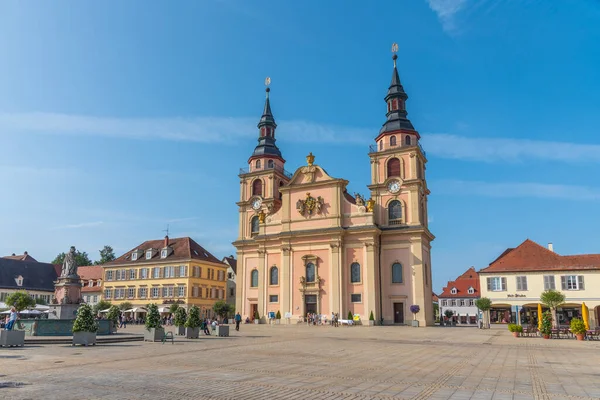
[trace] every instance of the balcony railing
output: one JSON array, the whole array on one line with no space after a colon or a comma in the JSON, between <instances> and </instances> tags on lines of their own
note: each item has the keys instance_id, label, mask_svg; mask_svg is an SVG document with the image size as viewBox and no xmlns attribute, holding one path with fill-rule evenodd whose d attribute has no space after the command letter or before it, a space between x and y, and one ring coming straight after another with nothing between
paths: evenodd
<instances>
[{"instance_id":1,"label":"balcony railing","mask_svg":"<svg viewBox=\"0 0 600 400\"><path fill-rule=\"evenodd\" d=\"M262 168L255 168L251 171L250 172L249 167L244 167L239 169L239 175L242 175L247 174L251 172L274 170L281 173L288 178L292 178L293 174L287 171L282 167L276 164L272 167L266 166Z\"/></svg>"},{"instance_id":2,"label":"balcony railing","mask_svg":"<svg viewBox=\"0 0 600 400\"><path fill-rule=\"evenodd\" d=\"M375 153L381 151L385 151L394 148L403 147L401 146L403 145L399 144L393 146L387 145L385 149L381 150L379 150L378 145L374 144L370 145L369 146L369 153ZM417 145L425 157L426 157L426 153L420 143L417 143Z\"/></svg>"}]
</instances>

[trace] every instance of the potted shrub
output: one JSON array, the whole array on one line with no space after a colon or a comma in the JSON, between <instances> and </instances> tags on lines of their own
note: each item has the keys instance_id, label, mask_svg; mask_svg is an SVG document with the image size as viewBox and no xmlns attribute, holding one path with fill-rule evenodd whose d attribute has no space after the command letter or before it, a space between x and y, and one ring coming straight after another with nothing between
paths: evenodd
<instances>
[{"instance_id":1,"label":"potted shrub","mask_svg":"<svg viewBox=\"0 0 600 400\"><path fill-rule=\"evenodd\" d=\"M347 318L349 321L353 321L353 315L351 311L349 311L348 314Z\"/></svg>"},{"instance_id":2,"label":"potted shrub","mask_svg":"<svg viewBox=\"0 0 600 400\"><path fill-rule=\"evenodd\" d=\"M116 333L117 332L118 324L118 319L120 312L119 308L115 305L110 306L110 307L106 317L109 321L110 327L110 329L112 333Z\"/></svg>"},{"instance_id":3,"label":"potted shrub","mask_svg":"<svg viewBox=\"0 0 600 400\"><path fill-rule=\"evenodd\" d=\"M570 329L572 333L576 336L577 340L581 341L584 340L587 331L585 326L585 322L582 320L577 318L573 318L571 321L570 325Z\"/></svg>"},{"instance_id":4,"label":"potted shrub","mask_svg":"<svg viewBox=\"0 0 600 400\"><path fill-rule=\"evenodd\" d=\"M369 317L368 325L370 326L374 326L375 321L373 311L371 311Z\"/></svg>"},{"instance_id":5,"label":"potted shrub","mask_svg":"<svg viewBox=\"0 0 600 400\"><path fill-rule=\"evenodd\" d=\"M200 315L200 311L198 307L194 305L190 308L189 313L185 322L185 332L186 338L193 339L197 339L199 336L199 328L201 324ZM179 308L178 311L183 309Z\"/></svg>"},{"instance_id":6,"label":"potted shrub","mask_svg":"<svg viewBox=\"0 0 600 400\"><path fill-rule=\"evenodd\" d=\"M419 327L419 322L420 321L416 320L416 314L420 312L420 306L418 305L411 305L410 308L410 310L413 315L412 326L415 327Z\"/></svg>"},{"instance_id":7,"label":"potted shrub","mask_svg":"<svg viewBox=\"0 0 600 400\"><path fill-rule=\"evenodd\" d=\"M445 326L451 326L453 322L452 319L454 315L454 313L452 310L448 309L444 311L444 314L447 319Z\"/></svg>"},{"instance_id":8,"label":"potted shrub","mask_svg":"<svg viewBox=\"0 0 600 400\"><path fill-rule=\"evenodd\" d=\"M258 311L255 311L254 316L254 322L255 324L259 324L260 321L260 317Z\"/></svg>"},{"instance_id":9,"label":"potted shrub","mask_svg":"<svg viewBox=\"0 0 600 400\"><path fill-rule=\"evenodd\" d=\"M520 333L521 335L523 331L523 327L520 325L510 323L512 324L508 324L508 330L512 333L514 337L519 337Z\"/></svg>"},{"instance_id":10,"label":"potted shrub","mask_svg":"<svg viewBox=\"0 0 600 400\"><path fill-rule=\"evenodd\" d=\"M177 328L177 334L181 336L186 335L186 325L185 327L187 317L185 309L182 307L176 307L174 315L175 313L174 323Z\"/></svg>"},{"instance_id":11,"label":"potted shrub","mask_svg":"<svg viewBox=\"0 0 600 400\"><path fill-rule=\"evenodd\" d=\"M551 312L549 311L546 312L542 314L542 322L541 326L540 333L544 339L549 339L552 332L552 321L553 321Z\"/></svg>"},{"instance_id":12,"label":"potted shrub","mask_svg":"<svg viewBox=\"0 0 600 400\"><path fill-rule=\"evenodd\" d=\"M96 337L98 329L98 325L94 317L92 307L88 304L85 303L80 305L77 311L77 315L72 327L73 337L72 345L80 344L86 346L96 344Z\"/></svg>"},{"instance_id":13,"label":"potted shrub","mask_svg":"<svg viewBox=\"0 0 600 400\"><path fill-rule=\"evenodd\" d=\"M144 341L149 341L153 342L162 341L164 334L164 329L161 324L160 319L160 315L156 304L153 303L148 305L146 319L145 324Z\"/></svg>"},{"instance_id":14,"label":"potted shrub","mask_svg":"<svg viewBox=\"0 0 600 400\"><path fill-rule=\"evenodd\" d=\"M278 310L276 314L276 324L280 324L281 316L281 314L279 310Z\"/></svg>"}]
</instances>

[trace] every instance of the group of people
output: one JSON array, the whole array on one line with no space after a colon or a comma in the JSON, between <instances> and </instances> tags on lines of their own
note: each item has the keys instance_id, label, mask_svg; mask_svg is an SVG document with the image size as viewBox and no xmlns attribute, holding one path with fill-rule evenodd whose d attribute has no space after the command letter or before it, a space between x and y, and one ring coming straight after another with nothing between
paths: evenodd
<instances>
[{"instance_id":1,"label":"group of people","mask_svg":"<svg viewBox=\"0 0 600 400\"><path fill-rule=\"evenodd\" d=\"M306 317L306 321L308 325L315 325L313 326L322 325L326 325L328 324L335 327L339 326L339 313L332 313L329 321L327 315L323 315L314 313L307 313Z\"/></svg>"},{"instance_id":2,"label":"group of people","mask_svg":"<svg viewBox=\"0 0 600 400\"><path fill-rule=\"evenodd\" d=\"M12 330L17 320L18 316L18 314L15 307L13 306L12 306L9 314L6 321L3 323L4 329L8 330Z\"/></svg>"}]
</instances>

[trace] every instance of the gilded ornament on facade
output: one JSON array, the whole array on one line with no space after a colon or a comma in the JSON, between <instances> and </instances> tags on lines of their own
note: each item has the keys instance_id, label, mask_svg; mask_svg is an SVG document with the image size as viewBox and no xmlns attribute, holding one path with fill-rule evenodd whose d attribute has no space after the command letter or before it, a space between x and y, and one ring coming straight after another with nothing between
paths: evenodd
<instances>
[{"instance_id":1,"label":"gilded ornament on facade","mask_svg":"<svg viewBox=\"0 0 600 400\"><path fill-rule=\"evenodd\" d=\"M265 223L266 214L261 210L258 214L259 221L262 225L263 224Z\"/></svg>"},{"instance_id":2,"label":"gilded ornament on facade","mask_svg":"<svg viewBox=\"0 0 600 400\"><path fill-rule=\"evenodd\" d=\"M309 215L313 215L315 213L320 214L324 205L324 200L320 195L316 198L312 197L310 193L306 193L306 198L303 200L299 199L296 204L296 208L300 215L305 215L305 213Z\"/></svg>"},{"instance_id":3,"label":"gilded ornament on facade","mask_svg":"<svg viewBox=\"0 0 600 400\"><path fill-rule=\"evenodd\" d=\"M375 202L371 197L370 199L366 201L366 208L367 212L373 212L374 208Z\"/></svg>"},{"instance_id":4,"label":"gilded ornament on facade","mask_svg":"<svg viewBox=\"0 0 600 400\"><path fill-rule=\"evenodd\" d=\"M314 162L315 158L311 151L306 157L307 165L310 166L312 166Z\"/></svg>"}]
</instances>

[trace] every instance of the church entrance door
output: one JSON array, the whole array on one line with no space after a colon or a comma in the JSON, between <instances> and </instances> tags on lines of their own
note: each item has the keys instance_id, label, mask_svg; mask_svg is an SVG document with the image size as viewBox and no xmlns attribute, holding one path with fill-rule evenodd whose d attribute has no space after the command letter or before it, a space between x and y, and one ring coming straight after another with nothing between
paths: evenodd
<instances>
[{"instance_id":1,"label":"church entrance door","mask_svg":"<svg viewBox=\"0 0 600 400\"><path fill-rule=\"evenodd\" d=\"M305 312L308 313L317 313L317 296L315 295L305 295Z\"/></svg>"},{"instance_id":2,"label":"church entrance door","mask_svg":"<svg viewBox=\"0 0 600 400\"><path fill-rule=\"evenodd\" d=\"M258 309L258 305L256 304L251 304L251 320L254 320L256 313Z\"/></svg>"},{"instance_id":3,"label":"church entrance door","mask_svg":"<svg viewBox=\"0 0 600 400\"><path fill-rule=\"evenodd\" d=\"M402 303L393 303L394 309L394 323L397 324L403 324L404 322L404 304Z\"/></svg>"}]
</instances>

